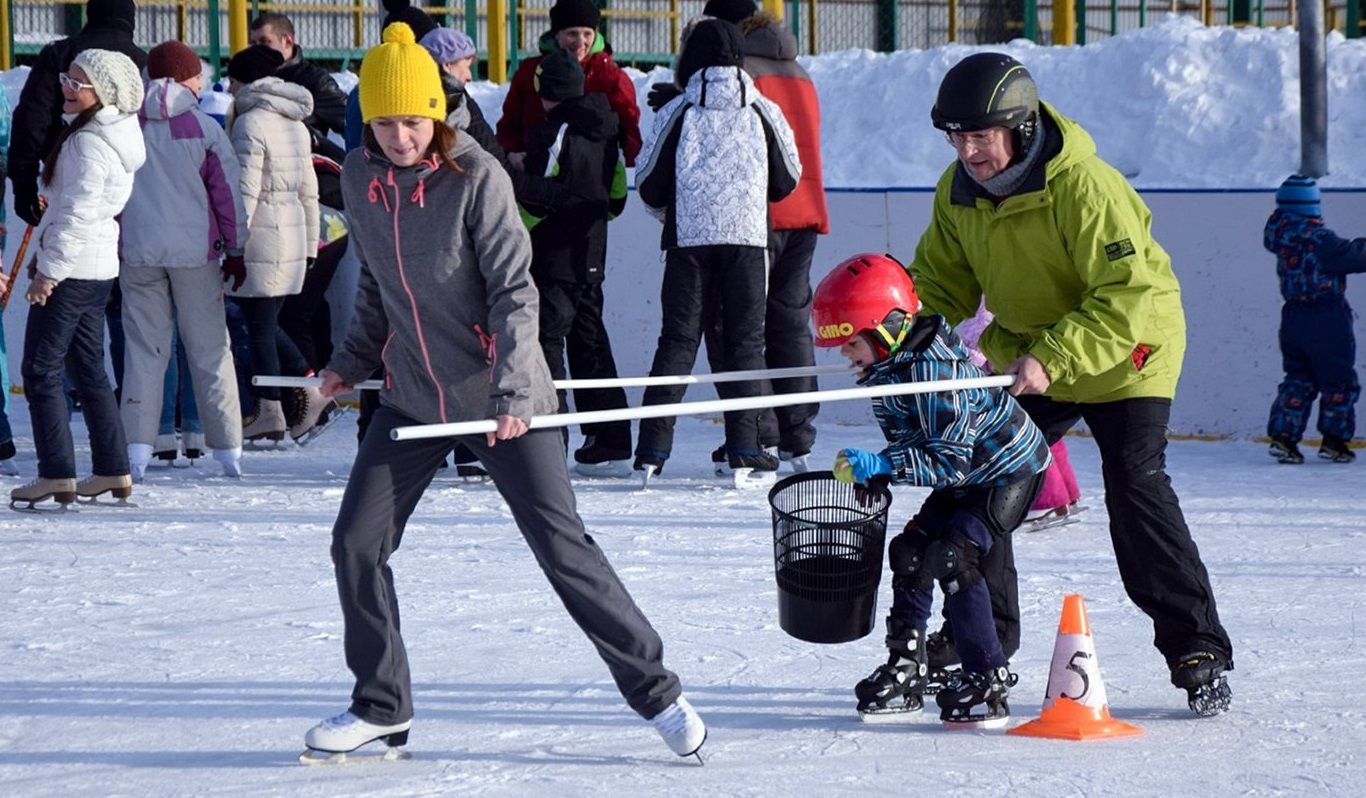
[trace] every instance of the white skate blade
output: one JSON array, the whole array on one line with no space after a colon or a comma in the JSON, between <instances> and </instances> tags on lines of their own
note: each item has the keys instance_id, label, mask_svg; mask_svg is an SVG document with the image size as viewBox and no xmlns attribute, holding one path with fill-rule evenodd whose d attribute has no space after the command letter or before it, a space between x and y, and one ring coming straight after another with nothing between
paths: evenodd
<instances>
[{"instance_id":1,"label":"white skate blade","mask_svg":"<svg viewBox=\"0 0 1366 798\"><path fill-rule=\"evenodd\" d=\"M390 747L382 753L331 752L307 749L297 757L300 763L308 766L323 765L362 764L410 760L412 755L402 748Z\"/></svg>"},{"instance_id":2,"label":"white skate blade","mask_svg":"<svg viewBox=\"0 0 1366 798\"><path fill-rule=\"evenodd\" d=\"M746 467L733 469L733 484L735 488L743 490L752 490L765 489L773 486L777 480L777 471L759 471Z\"/></svg>"},{"instance_id":3,"label":"white skate blade","mask_svg":"<svg viewBox=\"0 0 1366 798\"><path fill-rule=\"evenodd\" d=\"M599 463L589 463L575 462L573 468L574 472L582 476L594 478L626 478L632 475L631 463L629 459L604 461Z\"/></svg>"},{"instance_id":4,"label":"white skate blade","mask_svg":"<svg viewBox=\"0 0 1366 798\"><path fill-rule=\"evenodd\" d=\"M1009 722L1009 716L993 718L967 718L960 720L941 720L942 724L946 729L957 730L988 730L1004 728Z\"/></svg>"},{"instance_id":5,"label":"white skate blade","mask_svg":"<svg viewBox=\"0 0 1366 798\"><path fill-rule=\"evenodd\" d=\"M1018 529L1027 532L1035 532L1074 524L1079 522L1078 514L1085 510L1085 506L1075 505L1060 510L1054 509L1033 518L1027 518Z\"/></svg>"},{"instance_id":6,"label":"white skate blade","mask_svg":"<svg viewBox=\"0 0 1366 798\"><path fill-rule=\"evenodd\" d=\"M306 446L330 429L350 410L350 406L337 405L329 411L329 416L326 424L316 424L293 441L300 447Z\"/></svg>"},{"instance_id":7,"label":"white skate blade","mask_svg":"<svg viewBox=\"0 0 1366 798\"><path fill-rule=\"evenodd\" d=\"M859 712L858 716L862 723L876 725L896 725L914 723L918 721L923 713L923 707L914 709L889 709Z\"/></svg>"},{"instance_id":8,"label":"white skate blade","mask_svg":"<svg viewBox=\"0 0 1366 798\"><path fill-rule=\"evenodd\" d=\"M656 466L646 464L641 469L633 471L633 475L638 484L638 489L642 491L647 490L651 481L657 472Z\"/></svg>"}]
</instances>

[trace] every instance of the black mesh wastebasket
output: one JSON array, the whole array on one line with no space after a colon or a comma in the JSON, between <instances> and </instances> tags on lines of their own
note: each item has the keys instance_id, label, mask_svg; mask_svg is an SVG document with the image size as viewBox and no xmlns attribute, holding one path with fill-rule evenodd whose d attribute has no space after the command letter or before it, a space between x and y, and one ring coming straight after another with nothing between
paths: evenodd
<instances>
[{"instance_id":1,"label":"black mesh wastebasket","mask_svg":"<svg viewBox=\"0 0 1366 798\"><path fill-rule=\"evenodd\" d=\"M768 494L772 510L780 627L789 634L801 640L819 643L839 643L859 639L872 631L883 558L887 516L892 497L886 487L860 488L837 481L831 471L794 474L775 485Z\"/></svg>"}]
</instances>

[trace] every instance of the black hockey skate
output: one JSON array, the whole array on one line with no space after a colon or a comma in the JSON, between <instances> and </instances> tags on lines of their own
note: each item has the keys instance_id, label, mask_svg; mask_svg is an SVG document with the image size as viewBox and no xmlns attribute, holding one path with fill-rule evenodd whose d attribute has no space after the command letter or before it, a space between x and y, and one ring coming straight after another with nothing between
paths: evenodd
<instances>
[{"instance_id":1,"label":"black hockey skate","mask_svg":"<svg viewBox=\"0 0 1366 798\"><path fill-rule=\"evenodd\" d=\"M967 672L958 674L948 685L937 694L936 701L941 710L941 720L946 728L957 729L992 729L1004 727L1009 722L1009 709L1008 702L1009 688L1017 683L1018 677L1005 667L998 667L985 672Z\"/></svg>"},{"instance_id":2,"label":"black hockey skate","mask_svg":"<svg viewBox=\"0 0 1366 798\"><path fill-rule=\"evenodd\" d=\"M1335 463L1352 463L1355 459L1355 453L1351 451L1347 441L1337 436L1325 435L1318 453L1318 457Z\"/></svg>"},{"instance_id":3,"label":"black hockey skate","mask_svg":"<svg viewBox=\"0 0 1366 798\"><path fill-rule=\"evenodd\" d=\"M1273 438L1267 452L1281 464L1300 464L1304 463L1304 457L1295 442L1282 438Z\"/></svg>"},{"instance_id":4,"label":"black hockey skate","mask_svg":"<svg viewBox=\"0 0 1366 798\"><path fill-rule=\"evenodd\" d=\"M1171 680L1174 686L1184 689L1188 692L1188 704L1192 712L1200 717L1210 717L1221 714L1230 708L1232 695L1224 672L1232 669L1231 663L1222 655L1206 651L1198 651L1180 657L1171 669Z\"/></svg>"},{"instance_id":5,"label":"black hockey skate","mask_svg":"<svg viewBox=\"0 0 1366 798\"><path fill-rule=\"evenodd\" d=\"M927 666L923 631L911 628L898 619L888 618L886 642L889 652L888 661L856 685L857 708L861 721L874 723L902 721L923 708L923 696Z\"/></svg>"},{"instance_id":6,"label":"black hockey skate","mask_svg":"<svg viewBox=\"0 0 1366 798\"><path fill-rule=\"evenodd\" d=\"M926 641L928 672L925 683L924 694L928 696L935 695L961 673L960 660L952 639L941 630L929 634Z\"/></svg>"}]
</instances>

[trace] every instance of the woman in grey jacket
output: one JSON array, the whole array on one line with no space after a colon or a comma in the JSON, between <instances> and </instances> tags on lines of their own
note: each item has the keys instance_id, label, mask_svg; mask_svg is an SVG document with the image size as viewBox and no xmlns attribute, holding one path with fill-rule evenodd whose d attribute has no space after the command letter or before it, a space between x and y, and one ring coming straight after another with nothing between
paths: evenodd
<instances>
[{"instance_id":1,"label":"woman in grey jacket","mask_svg":"<svg viewBox=\"0 0 1366 798\"><path fill-rule=\"evenodd\" d=\"M399 629L398 604L388 560L401 541L404 527L439 465L458 442L474 451L504 497L519 528L565 608L597 648L630 707L653 722L671 748L682 757L696 753L705 738L705 727L682 695L678 679L662 662L662 643L584 527L576 511L559 432L528 429L527 418L556 411L556 396L538 341L538 298L530 274L531 248L505 172L477 143L444 125L445 99L434 60L415 43L410 27L399 22L385 29L384 43L366 54L361 70L360 97L366 145L347 156L342 186L351 222L351 240L361 264L355 314L346 339L322 374L324 396L345 392L383 364L386 373L380 403L355 460L333 531L332 553L345 626L344 649L356 682L349 711L320 723L305 736L310 752L345 753L380 738L394 747L406 742L413 712L409 669ZM497 432L457 438L393 441L389 433L398 426L496 418Z\"/></svg>"}]
</instances>

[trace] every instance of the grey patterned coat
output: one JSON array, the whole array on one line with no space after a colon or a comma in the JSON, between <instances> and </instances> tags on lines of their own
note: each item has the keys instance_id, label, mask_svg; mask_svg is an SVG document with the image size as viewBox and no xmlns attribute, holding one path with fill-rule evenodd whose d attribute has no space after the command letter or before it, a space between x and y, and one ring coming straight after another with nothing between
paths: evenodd
<instances>
[{"instance_id":1,"label":"grey patterned coat","mask_svg":"<svg viewBox=\"0 0 1366 798\"><path fill-rule=\"evenodd\" d=\"M638 159L636 182L643 204L665 222L661 248L725 245L767 247L769 223L768 204L786 197L795 187L801 175L801 165L791 129L778 106L762 96L751 79L740 67L712 66L694 73L683 94L666 104L655 117L653 130Z\"/></svg>"}]
</instances>

